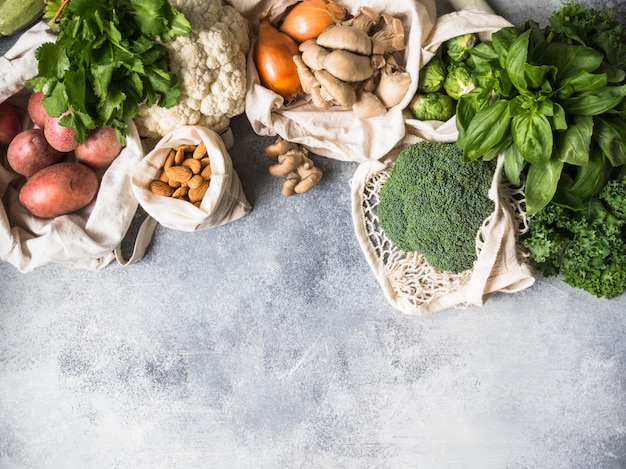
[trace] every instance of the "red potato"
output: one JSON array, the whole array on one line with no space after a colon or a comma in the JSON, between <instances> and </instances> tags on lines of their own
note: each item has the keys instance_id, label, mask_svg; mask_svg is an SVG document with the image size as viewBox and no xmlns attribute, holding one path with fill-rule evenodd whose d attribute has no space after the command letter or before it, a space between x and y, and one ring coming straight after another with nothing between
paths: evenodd
<instances>
[{"instance_id":1,"label":"red potato","mask_svg":"<svg viewBox=\"0 0 626 469\"><path fill-rule=\"evenodd\" d=\"M108 127L99 127L90 131L84 142L76 147L74 153L77 160L95 169L103 169L109 166L119 154L123 148L118 140L115 129Z\"/></svg>"},{"instance_id":2,"label":"red potato","mask_svg":"<svg viewBox=\"0 0 626 469\"><path fill-rule=\"evenodd\" d=\"M46 118L48 116L47 112L43 106L44 93L41 91L39 92L35 92L30 95L28 102L27 110L30 117L34 124L42 129L44 127Z\"/></svg>"},{"instance_id":3,"label":"red potato","mask_svg":"<svg viewBox=\"0 0 626 469\"><path fill-rule=\"evenodd\" d=\"M41 218L52 218L74 212L88 205L95 197L99 188L98 178L94 170L81 163L72 161L58 163L47 167L34 174L22 187L19 193L19 201L34 215Z\"/></svg>"},{"instance_id":4,"label":"red potato","mask_svg":"<svg viewBox=\"0 0 626 469\"><path fill-rule=\"evenodd\" d=\"M0 146L7 146L21 130L21 123L20 118L16 109L12 104L5 101L5 102L0 103Z\"/></svg>"},{"instance_id":5,"label":"red potato","mask_svg":"<svg viewBox=\"0 0 626 469\"><path fill-rule=\"evenodd\" d=\"M59 151L64 152L72 151L79 145L75 140L75 134L74 130L59 124L59 121L62 116L57 117L47 116L44 125L44 135L52 147Z\"/></svg>"},{"instance_id":6,"label":"red potato","mask_svg":"<svg viewBox=\"0 0 626 469\"><path fill-rule=\"evenodd\" d=\"M46 167L64 160L67 155L54 149L46 140L42 129L38 128L32 128L21 132L12 140L7 149L7 160L12 169L19 174L29 177L33 175L40 170Z\"/></svg>"}]
</instances>

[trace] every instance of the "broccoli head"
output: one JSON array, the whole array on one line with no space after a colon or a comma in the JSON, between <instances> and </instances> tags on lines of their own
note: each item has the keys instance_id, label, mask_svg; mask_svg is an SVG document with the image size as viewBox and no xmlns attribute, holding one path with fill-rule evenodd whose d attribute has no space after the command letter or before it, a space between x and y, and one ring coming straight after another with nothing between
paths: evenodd
<instances>
[{"instance_id":1,"label":"broccoli head","mask_svg":"<svg viewBox=\"0 0 626 469\"><path fill-rule=\"evenodd\" d=\"M461 163L461 152L455 144L426 141L408 146L400 152L387 180L381 189L377 212L380 224L386 235L399 249L406 251L416 251L422 254L430 265L442 271L459 272L472 268L476 258L476 235L484 221L494 211L494 204L488 195L496 165L495 161L478 160L471 163Z\"/></svg>"}]
</instances>

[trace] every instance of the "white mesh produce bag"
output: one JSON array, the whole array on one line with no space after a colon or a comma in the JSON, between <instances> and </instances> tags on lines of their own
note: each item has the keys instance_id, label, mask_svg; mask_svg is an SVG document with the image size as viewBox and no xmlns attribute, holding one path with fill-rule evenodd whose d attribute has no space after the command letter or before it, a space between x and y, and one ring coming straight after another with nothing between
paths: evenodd
<instances>
[{"instance_id":1,"label":"white mesh produce bag","mask_svg":"<svg viewBox=\"0 0 626 469\"><path fill-rule=\"evenodd\" d=\"M517 292L534 284L534 278L527 262L527 257L517 244L518 235L528 227L520 192L511 190L501 182L503 158L499 159L489 195L495 204L494 210L477 233L476 247L478 256L473 268L459 273L441 272L431 266L419 252L405 252L396 247L380 227L376 211L380 190L387 179L399 151L395 151L383 160L361 163L351 181L352 199L352 214L356 237L363 252L386 297L393 307L405 314L416 315L440 311L451 307L480 306L491 296L498 292ZM409 137L405 143L417 141Z\"/></svg>"}]
</instances>

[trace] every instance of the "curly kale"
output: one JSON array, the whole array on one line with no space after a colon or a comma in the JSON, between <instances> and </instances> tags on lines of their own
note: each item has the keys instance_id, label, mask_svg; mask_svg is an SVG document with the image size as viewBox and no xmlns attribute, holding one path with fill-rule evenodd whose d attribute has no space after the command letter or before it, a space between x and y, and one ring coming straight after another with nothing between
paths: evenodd
<instances>
[{"instance_id":1,"label":"curly kale","mask_svg":"<svg viewBox=\"0 0 626 469\"><path fill-rule=\"evenodd\" d=\"M528 251L538 270L546 276L562 275L565 282L573 287L583 289L598 297L614 298L626 290L626 178L622 170L622 176L609 181L597 197L586 199L583 210L577 211L550 204L532 218L528 232L520 238L521 243Z\"/></svg>"},{"instance_id":2,"label":"curly kale","mask_svg":"<svg viewBox=\"0 0 626 469\"><path fill-rule=\"evenodd\" d=\"M622 69L626 68L626 29L618 21L612 10L590 8L575 2L562 3L560 9L552 13L549 20L554 40L568 43L576 43L597 49L604 54L608 63L615 67Z\"/></svg>"},{"instance_id":3,"label":"curly kale","mask_svg":"<svg viewBox=\"0 0 626 469\"><path fill-rule=\"evenodd\" d=\"M476 235L483 222L494 211L494 202L487 197L496 166L495 161L479 161L468 164L461 163L461 152L455 144L432 142L419 142L402 150L381 190L377 213L381 227L389 239L401 250L420 252L432 266L442 271L459 272L472 268L476 258Z\"/></svg>"}]
</instances>

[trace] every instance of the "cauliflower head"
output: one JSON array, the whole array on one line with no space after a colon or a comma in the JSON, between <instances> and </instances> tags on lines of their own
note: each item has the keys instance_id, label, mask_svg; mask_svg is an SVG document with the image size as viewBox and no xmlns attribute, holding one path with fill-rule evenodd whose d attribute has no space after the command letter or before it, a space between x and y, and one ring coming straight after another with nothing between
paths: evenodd
<instances>
[{"instance_id":1,"label":"cauliflower head","mask_svg":"<svg viewBox=\"0 0 626 469\"><path fill-rule=\"evenodd\" d=\"M230 118L240 114L244 111L247 85L246 64L246 57L250 48L250 42L248 22L238 11L231 6L222 4L222 0L209 0L202 2L195 0L171 0L172 5L186 15L192 27L192 32L188 36L179 37L164 45L168 49L171 70L179 77L181 94L177 104L169 108L140 106L135 121L139 134L144 137L159 138L171 131L186 125L198 125L207 127L217 132L225 130L230 124Z\"/></svg>"}]
</instances>

